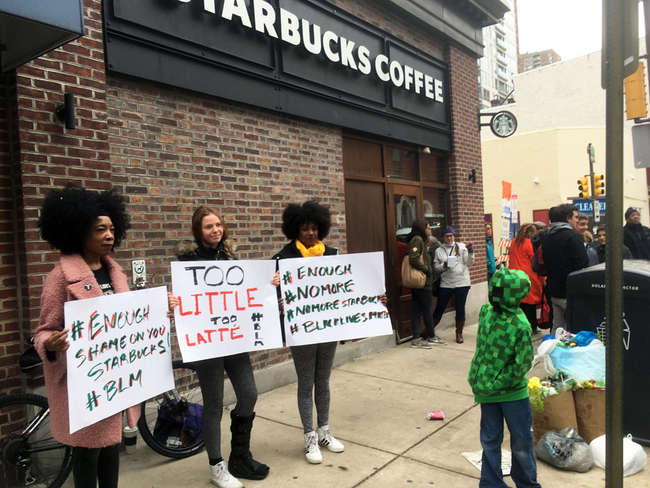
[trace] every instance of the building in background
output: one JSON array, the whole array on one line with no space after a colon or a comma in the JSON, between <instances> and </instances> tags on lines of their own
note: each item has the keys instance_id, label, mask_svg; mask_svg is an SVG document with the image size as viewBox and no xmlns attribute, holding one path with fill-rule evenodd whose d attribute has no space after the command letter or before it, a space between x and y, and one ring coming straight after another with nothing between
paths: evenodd
<instances>
[{"instance_id":1,"label":"building in background","mask_svg":"<svg viewBox=\"0 0 650 488\"><path fill-rule=\"evenodd\" d=\"M502 0L504 4L510 9L499 22L483 29L484 51L484 56L477 61L478 65L479 98L482 109L501 104L509 97L508 102L512 101L516 97L512 92L514 87L513 82L513 76L518 73L517 66L518 40L517 31L516 3L512 0Z\"/></svg>"},{"instance_id":2,"label":"building in background","mask_svg":"<svg viewBox=\"0 0 650 488\"><path fill-rule=\"evenodd\" d=\"M553 206L578 200L578 178L589 173L587 146L590 142L595 149L596 162L594 166L595 173L605 174L606 112L606 92L601 87L601 51L516 75L517 101L507 107L518 119L518 129L514 135L504 139L495 137L488 128L481 129L482 144L485 212L498 222L501 209L502 180L512 183L512 191L517 191L520 222L548 221L548 209ZM624 208L634 207L639 209L644 226L649 224L648 191L645 169L636 169L633 162L631 128L634 121L626 121L624 136ZM501 238L499 225L494 225L495 243ZM640 54L645 54L645 40L640 41Z\"/></svg>"},{"instance_id":3,"label":"building in background","mask_svg":"<svg viewBox=\"0 0 650 488\"><path fill-rule=\"evenodd\" d=\"M523 73L535 69L559 62L562 60L560 55L552 49L543 51L530 53L518 54L518 73Z\"/></svg>"}]
</instances>

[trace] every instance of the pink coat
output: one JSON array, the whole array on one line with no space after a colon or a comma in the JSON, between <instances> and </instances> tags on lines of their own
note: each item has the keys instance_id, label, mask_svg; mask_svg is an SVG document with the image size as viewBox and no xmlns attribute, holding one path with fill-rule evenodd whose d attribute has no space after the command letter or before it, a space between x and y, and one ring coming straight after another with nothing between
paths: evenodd
<instances>
[{"instance_id":1,"label":"pink coat","mask_svg":"<svg viewBox=\"0 0 650 488\"><path fill-rule=\"evenodd\" d=\"M94 448L106 447L121 442L122 436L122 413L116 414L70 435L69 430L68 395L66 351L56 353L56 361L47 360L44 343L53 332L63 330L64 326L64 303L68 301L102 296L103 294L92 272L80 254L61 256L59 265L48 274L42 291L40 319L35 336L35 346L43 361L45 382L49 399L51 431L55 439L67 445ZM129 292L127 279L120 266L110 258L106 257L102 259L107 268L115 293ZM140 415L140 404L127 410L127 420L130 427L135 427Z\"/></svg>"}]
</instances>

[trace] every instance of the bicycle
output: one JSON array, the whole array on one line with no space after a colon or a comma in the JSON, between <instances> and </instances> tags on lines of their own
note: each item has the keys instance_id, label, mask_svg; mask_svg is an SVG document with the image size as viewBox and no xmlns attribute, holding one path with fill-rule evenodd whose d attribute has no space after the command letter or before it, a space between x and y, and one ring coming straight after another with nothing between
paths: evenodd
<instances>
[{"instance_id":1,"label":"bicycle","mask_svg":"<svg viewBox=\"0 0 650 488\"><path fill-rule=\"evenodd\" d=\"M16 488L28 486L32 488L59 488L66 480L72 468L73 448L60 443L52 437L49 420L49 410L47 398L39 395L21 393L0 398L0 485L4 488ZM193 456L202 450L203 444L200 428L200 418L203 400L197 376L193 364L174 361L172 362L176 388L141 403L142 412L138 427L142 438L148 446L161 455L178 459ZM42 363L31 364L30 371ZM23 356L28 353L35 354L34 350L28 350Z\"/></svg>"}]
</instances>

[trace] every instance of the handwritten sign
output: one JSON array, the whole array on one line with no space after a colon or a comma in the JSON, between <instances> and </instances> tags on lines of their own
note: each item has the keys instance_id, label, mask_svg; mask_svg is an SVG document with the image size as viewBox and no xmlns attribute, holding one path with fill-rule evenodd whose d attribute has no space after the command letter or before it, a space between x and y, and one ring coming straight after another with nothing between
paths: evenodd
<instances>
[{"instance_id":1,"label":"handwritten sign","mask_svg":"<svg viewBox=\"0 0 650 488\"><path fill-rule=\"evenodd\" d=\"M375 252L324 257L285 259L280 261L280 274L285 316L284 320L285 334L287 345L301 345L337 341L392 334L390 318L386 307L380 303L379 298L385 291L385 285L383 253Z\"/></svg>"},{"instance_id":2,"label":"handwritten sign","mask_svg":"<svg viewBox=\"0 0 650 488\"><path fill-rule=\"evenodd\" d=\"M102 420L174 387L171 358L170 335L170 324L167 315L168 303L166 286L144 290L66 302L64 307L66 327L70 329L69 338L70 346L67 351L68 396L71 433Z\"/></svg>"},{"instance_id":3,"label":"handwritten sign","mask_svg":"<svg viewBox=\"0 0 650 488\"><path fill-rule=\"evenodd\" d=\"M238 353L282 347L282 343L276 287L270 283L275 273L276 261L193 261L189 262L172 262L172 277L173 291L181 303L175 310L176 330L181 351L184 361L193 361L226 356Z\"/></svg>"}]
</instances>

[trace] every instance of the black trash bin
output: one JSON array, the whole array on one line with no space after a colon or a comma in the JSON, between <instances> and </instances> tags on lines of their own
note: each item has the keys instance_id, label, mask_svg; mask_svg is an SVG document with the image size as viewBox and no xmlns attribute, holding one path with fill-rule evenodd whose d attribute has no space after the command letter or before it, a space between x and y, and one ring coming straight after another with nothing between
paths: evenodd
<instances>
[{"instance_id":1,"label":"black trash bin","mask_svg":"<svg viewBox=\"0 0 650 488\"><path fill-rule=\"evenodd\" d=\"M650 352L650 261L638 260L625 260L623 281L624 285L624 320L623 327L624 361L623 410L624 414L623 427L625 434L631 433L635 441L646 445L650 445ZM567 321L570 332L576 333L582 330L593 331L605 340L608 340L605 319L606 308L605 287L605 266L602 264L571 273L567 278Z\"/></svg>"}]
</instances>

